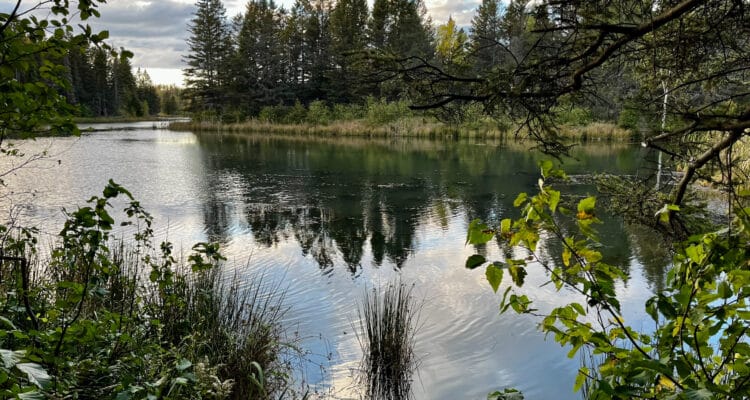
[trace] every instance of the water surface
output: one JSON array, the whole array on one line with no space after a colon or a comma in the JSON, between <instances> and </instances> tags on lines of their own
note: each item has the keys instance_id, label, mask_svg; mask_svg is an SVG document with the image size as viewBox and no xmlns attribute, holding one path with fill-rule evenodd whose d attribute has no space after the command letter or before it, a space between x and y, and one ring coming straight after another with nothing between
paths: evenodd
<instances>
[{"instance_id":1,"label":"water surface","mask_svg":"<svg viewBox=\"0 0 750 400\"><path fill-rule=\"evenodd\" d=\"M110 178L129 189L154 216L158 238L167 238L186 251L198 240L220 241L229 260L226 268L237 268L244 277L260 272L288 287L286 301L289 308L285 323L307 353L298 378L326 398L357 398L361 393L355 378L361 351L353 328L357 325L357 305L365 291L397 280L414 285L421 309L416 352L421 364L413 386L416 399L483 399L491 391L511 386L523 390L528 399L577 399L571 388L580 360L566 358L567 351L538 332L536 318L509 314L498 316L499 296L492 292L482 270L468 271L462 267L467 256L479 252L497 260L517 250L500 248L495 242L475 249L464 245L467 223L476 217L493 222L517 214L511 203L520 191L533 191L538 179L537 162L544 157L521 144L497 142L457 141L285 138L260 136L202 135L151 129L142 123L129 130L90 133L78 138L44 139L18 144L27 155L46 149L50 156L5 177L7 200L3 212L21 210L20 220L40 226L45 234L57 233L64 218L60 209L83 205L92 194L98 194ZM628 322L648 330L640 306L663 278L666 261L646 233L622 226L617 220L605 215L601 234L609 261L629 270L631 278L619 287ZM593 173L636 174L644 162L639 149L623 145L598 144L577 148L564 169L578 179L560 188L579 195L594 194L594 189L582 183ZM555 292L540 269L532 267L525 287L542 311L576 298L572 292ZM562 251L553 243L542 243L542 251L552 257ZM4 159L5 170L11 161Z\"/></svg>"}]
</instances>

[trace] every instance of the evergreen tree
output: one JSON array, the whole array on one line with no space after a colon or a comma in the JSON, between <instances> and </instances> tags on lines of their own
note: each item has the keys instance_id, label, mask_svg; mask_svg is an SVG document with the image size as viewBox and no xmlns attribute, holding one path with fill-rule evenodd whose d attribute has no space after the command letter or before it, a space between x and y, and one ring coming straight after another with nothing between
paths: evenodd
<instances>
[{"instance_id":1,"label":"evergreen tree","mask_svg":"<svg viewBox=\"0 0 750 400\"><path fill-rule=\"evenodd\" d=\"M153 84L147 71L138 69L136 74L137 94L138 99L140 102L143 109L143 114L147 116L157 115L161 110L161 102L156 88Z\"/></svg>"},{"instance_id":2,"label":"evergreen tree","mask_svg":"<svg viewBox=\"0 0 750 400\"><path fill-rule=\"evenodd\" d=\"M481 71L491 68L500 62L501 58L506 55L501 46L502 37L501 14L500 4L499 0L483 0L481 5L478 8L475 16L472 20L471 47L471 51L476 69Z\"/></svg>"},{"instance_id":3,"label":"evergreen tree","mask_svg":"<svg viewBox=\"0 0 750 400\"><path fill-rule=\"evenodd\" d=\"M234 88L240 97L243 111L251 115L256 115L263 106L277 104L283 100L284 79L283 53L280 42L282 26L281 25L283 13L279 11L273 1L263 0L250 0L247 5L237 40L237 52L235 56L234 69L237 75Z\"/></svg>"},{"instance_id":4,"label":"evergreen tree","mask_svg":"<svg viewBox=\"0 0 750 400\"><path fill-rule=\"evenodd\" d=\"M301 99L305 103L316 100L327 99L330 86L330 72L333 61L332 50L332 42L330 26L330 12L331 6L329 0L305 0L302 4L305 9L304 40L302 59L307 65L304 69L308 72L304 79L305 84Z\"/></svg>"},{"instance_id":5,"label":"evergreen tree","mask_svg":"<svg viewBox=\"0 0 750 400\"><path fill-rule=\"evenodd\" d=\"M208 110L221 114L226 106L226 96L228 64L231 48L230 37L225 8L220 0L198 0L196 4L197 9L189 27L190 36L187 42L189 49L189 54L184 57L188 66L185 70L187 91L186 92L192 111Z\"/></svg>"},{"instance_id":6,"label":"evergreen tree","mask_svg":"<svg viewBox=\"0 0 750 400\"><path fill-rule=\"evenodd\" d=\"M129 58L122 53L113 59L112 63L111 82L113 105L114 110L119 114L124 114L134 116L142 116L142 108L137 95L137 88L136 81Z\"/></svg>"},{"instance_id":7,"label":"evergreen tree","mask_svg":"<svg viewBox=\"0 0 750 400\"><path fill-rule=\"evenodd\" d=\"M370 32L370 42L373 47L393 53L399 57L418 56L424 58L430 58L432 51L432 33L429 20L426 16L426 10L421 0L375 0L369 26Z\"/></svg>"},{"instance_id":8,"label":"evergreen tree","mask_svg":"<svg viewBox=\"0 0 750 400\"><path fill-rule=\"evenodd\" d=\"M94 48L92 56L92 66L93 96L91 106L91 110L94 116L108 116L113 114L117 111L113 104L112 92L110 88L110 67L109 56L106 50L99 48Z\"/></svg>"},{"instance_id":9,"label":"evergreen tree","mask_svg":"<svg viewBox=\"0 0 750 400\"><path fill-rule=\"evenodd\" d=\"M367 36L366 29L368 14L368 8L366 0L339 0L332 11L330 19L330 27L332 44L333 62L331 73L331 95L336 102L353 102L359 100L365 92L362 81L358 76L362 74L362 63L358 61L367 45Z\"/></svg>"}]
</instances>

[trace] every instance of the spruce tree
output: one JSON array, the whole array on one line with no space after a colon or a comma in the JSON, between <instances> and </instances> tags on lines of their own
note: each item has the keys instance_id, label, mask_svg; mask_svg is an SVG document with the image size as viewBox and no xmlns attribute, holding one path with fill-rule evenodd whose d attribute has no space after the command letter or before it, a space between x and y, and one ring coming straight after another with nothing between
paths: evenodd
<instances>
[{"instance_id":1,"label":"spruce tree","mask_svg":"<svg viewBox=\"0 0 750 400\"><path fill-rule=\"evenodd\" d=\"M501 6L499 0L483 0L481 5L478 8L475 16L472 20L471 47L471 51L474 61L475 68L480 71L486 70L495 66L499 63L502 57L506 55L502 47L502 27Z\"/></svg>"},{"instance_id":2,"label":"spruce tree","mask_svg":"<svg viewBox=\"0 0 750 400\"><path fill-rule=\"evenodd\" d=\"M198 0L196 4L197 9L189 26L190 37L187 41L189 52L184 58L188 66L185 70L187 91L185 92L191 111L198 111L207 110L219 114L223 112L226 105L226 89L228 77L228 64L231 48L229 29L224 6L220 0Z\"/></svg>"},{"instance_id":3,"label":"spruce tree","mask_svg":"<svg viewBox=\"0 0 750 400\"><path fill-rule=\"evenodd\" d=\"M359 76L363 74L363 63L359 62L367 45L367 38L366 27L368 15L368 9L366 0L338 0L331 14L330 23L333 57L333 63L331 71L331 94L336 102L355 102L361 99L366 91Z\"/></svg>"},{"instance_id":4,"label":"spruce tree","mask_svg":"<svg viewBox=\"0 0 750 400\"><path fill-rule=\"evenodd\" d=\"M235 81L235 89L240 97L243 111L249 115L256 115L263 106L275 105L284 100L284 82L285 72L283 52L280 40L282 28L282 14L273 1L263 0L250 0L247 5L237 40L237 52L235 58L235 70L237 75Z\"/></svg>"}]
</instances>

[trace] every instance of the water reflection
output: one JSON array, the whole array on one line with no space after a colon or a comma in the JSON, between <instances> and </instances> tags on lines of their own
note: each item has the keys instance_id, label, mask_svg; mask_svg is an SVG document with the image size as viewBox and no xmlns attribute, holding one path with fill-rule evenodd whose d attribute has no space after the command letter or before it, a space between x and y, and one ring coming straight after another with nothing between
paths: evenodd
<instances>
[{"instance_id":1,"label":"water reflection","mask_svg":"<svg viewBox=\"0 0 750 400\"><path fill-rule=\"evenodd\" d=\"M388 141L296 139L255 136L226 136L204 135L199 137L209 177L208 200L204 206L205 222L213 239L226 242L238 230L250 230L256 243L270 248L292 238L298 242L304 255L312 257L324 271L332 268L339 257L352 274L362 268L363 254L371 253L373 266L381 266L385 262L401 269L418 246L415 231L432 220L431 229L446 230L450 219L462 211L468 219L478 218L495 223L516 213L512 204L518 192L534 190L538 178L536 164L543 156L518 143L485 143L406 140ZM579 175L593 171L626 174L636 171L643 159L628 147L604 144L580 149L564 167L570 174ZM629 236L641 237L641 232L631 235L611 216L602 213L603 224L599 227L607 262L628 268L631 255L651 257L644 252L633 252L631 241L620 239ZM561 190L576 195L593 194L593 187L581 184L566 184ZM552 240L547 250L551 259L559 258L562 248ZM484 254L487 250L477 246L476 252Z\"/></svg>"},{"instance_id":2,"label":"water reflection","mask_svg":"<svg viewBox=\"0 0 750 400\"><path fill-rule=\"evenodd\" d=\"M499 246L496 242L474 248L463 246L468 221L478 217L496 224L500 219L517 215L512 203L518 191L534 192L538 177L536 163L542 156L517 143L459 141L324 139L202 135L149 130L97 133L74 139L59 139L55 146L65 150L45 169L23 170L7 178L8 188L37 187L24 222L57 232L61 223L60 207L73 208L100 191L109 177L128 188L154 216L158 237L175 241L177 250L206 239L222 241L228 269L242 266L288 284L287 299L290 311L284 323L302 337L299 345L311 354L300 379L319 391L343 398L347 389L357 390L351 373L363 356L351 329L356 322L356 304L362 293L397 278L414 285L417 299L424 299L423 322L415 344L420 363L414 387L416 399L484 398L490 392L510 385L522 389L529 398L577 398L571 389L578 363L565 357L566 351L537 331L537 319L511 315L497 316L498 297L489 289L482 270L467 271L462 266L467 256L478 251L493 259L523 256L515 249ZM605 223L599 227L607 261L631 272L631 278L617 287L628 321L643 316L642 301L659 288L667 261L654 238L605 214L598 215ZM556 184L562 191L580 196L594 194L592 187L581 183L593 172L633 173L642 167L640 150L625 146L595 145L577 149L575 161L566 161L565 169L577 178L571 184ZM540 268L530 267L526 288L542 311L577 299L572 292L555 292ZM551 239L540 247L550 260L558 259L562 249ZM43 141L22 143L28 155L47 146ZM528 376L548 376L551 369L556 373L543 381L529 380Z\"/></svg>"}]
</instances>

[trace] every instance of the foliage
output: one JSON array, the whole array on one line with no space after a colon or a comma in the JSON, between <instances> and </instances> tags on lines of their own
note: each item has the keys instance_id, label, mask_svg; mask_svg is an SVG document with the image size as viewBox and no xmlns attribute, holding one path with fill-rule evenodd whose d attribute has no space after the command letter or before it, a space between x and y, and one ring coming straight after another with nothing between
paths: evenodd
<instances>
[{"instance_id":1,"label":"foliage","mask_svg":"<svg viewBox=\"0 0 750 400\"><path fill-rule=\"evenodd\" d=\"M70 119L76 109L68 103L65 93L70 91L71 87L66 68L62 62L68 54L86 43L100 44L109 34L105 31L95 34L88 25L84 25L81 33L76 33L73 25L68 22L69 14L77 10L84 24L90 16L98 16L97 5L100 0L85 0L78 2L77 9L69 9L67 3L61 0L46 2L50 8L49 17L41 20L33 15L33 11L43 6L42 2L23 10L19 0L10 13L0 13L0 109L3 117L0 121L0 143L7 136L28 137L43 131L47 133L76 133L77 129Z\"/></svg>"},{"instance_id":2,"label":"foliage","mask_svg":"<svg viewBox=\"0 0 750 400\"><path fill-rule=\"evenodd\" d=\"M502 313L511 309L518 313L542 317L541 329L561 344L570 348L569 357L574 357L584 346L602 361L593 372L587 366L580 369L573 389L579 390L587 380L592 380L589 399L651 398L677 399L710 398L746 398L750 393L750 348L747 344L750 314L748 310L750 257L747 244L750 239L750 208L739 209L734 224L721 230L695 235L675 247L675 258L664 289L645 303L645 311L656 324L652 332L639 332L624 321L616 290L617 281L627 280L627 275L619 267L605 264L594 226L600 222L596 215L596 198L588 197L571 204L549 185L550 180L565 178L564 173L553 168L553 162L542 162L538 194L531 196L521 192L514 204L522 211L517 220L503 219L498 228L491 228L475 220L469 227L467 243L477 245L486 243L496 237L503 242L526 250L529 256L492 262L486 266L486 277L495 292L505 285L500 308ZM534 307L532 299L519 292L529 267L541 267L557 290L569 290L580 294L581 301L560 306L544 313ZM560 259L550 260L539 257L540 248L546 240L557 240L564 245ZM663 223L668 223L671 215L680 212L680 207L667 203L657 214ZM475 268L487 263L482 255L473 255L467 261L466 268ZM512 286L506 283L505 275L510 275Z\"/></svg>"},{"instance_id":3,"label":"foliage","mask_svg":"<svg viewBox=\"0 0 750 400\"><path fill-rule=\"evenodd\" d=\"M184 58L188 66L184 71L186 78L186 97L188 101L188 108L192 111L209 111L220 115L223 111L227 101L224 91L229 85L229 65L232 48L229 27L226 17L226 11L221 0L198 0L196 4L197 9L188 29L190 34L188 41L189 54Z\"/></svg>"},{"instance_id":4,"label":"foliage","mask_svg":"<svg viewBox=\"0 0 750 400\"><path fill-rule=\"evenodd\" d=\"M184 264L174 259L171 243L161 243L159 256L155 254L152 242L152 219L124 188L110 181L100 197L92 197L87 206L66 214L67 220L47 261L40 260L33 231L2 228L3 244L0 268L3 276L12 277L2 282L0 346L3 362L0 368L0 396L21 398L104 397L123 399L157 398L244 398L269 394L282 386L286 379L278 358L281 347L279 321L283 309L260 288L240 291L236 278L231 286L223 285L217 267L223 259L216 244L198 243ZM110 204L122 195L129 200L124 211L129 219L122 224L133 229L132 249L120 244L113 247L110 239L116 224L110 213ZM249 365L255 365L256 372L248 375ZM32 266L28 261L33 257L38 261ZM260 371L265 374L265 379L258 379Z\"/></svg>"}]
</instances>

